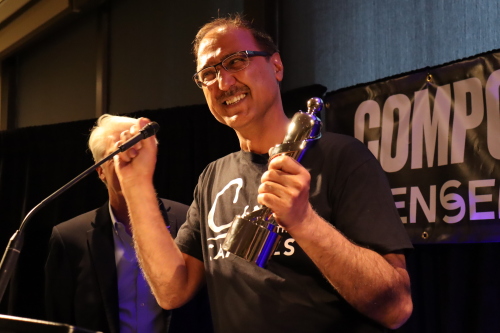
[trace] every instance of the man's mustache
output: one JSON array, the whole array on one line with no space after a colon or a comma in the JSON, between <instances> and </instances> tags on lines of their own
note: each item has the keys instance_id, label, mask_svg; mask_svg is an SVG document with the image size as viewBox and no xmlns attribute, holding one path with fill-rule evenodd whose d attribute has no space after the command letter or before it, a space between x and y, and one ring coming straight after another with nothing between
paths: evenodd
<instances>
[{"instance_id":1,"label":"man's mustache","mask_svg":"<svg viewBox=\"0 0 500 333\"><path fill-rule=\"evenodd\" d=\"M221 96L216 100L221 103L225 101L225 100L231 97L246 93L247 93L251 90L246 86L235 87L233 86L228 90L223 92Z\"/></svg>"}]
</instances>

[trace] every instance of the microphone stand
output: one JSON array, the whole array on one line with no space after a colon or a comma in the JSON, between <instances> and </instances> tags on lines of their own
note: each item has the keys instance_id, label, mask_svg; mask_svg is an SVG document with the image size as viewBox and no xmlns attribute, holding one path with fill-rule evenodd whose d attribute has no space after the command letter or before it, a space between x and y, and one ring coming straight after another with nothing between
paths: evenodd
<instances>
[{"instance_id":1,"label":"microphone stand","mask_svg":"<svg viewBox=\"0 0 500 333\"><path fill-rule=\"evenodd\" d=\"M138 134L128 140L116 150L103 159L87 169L55 192L46 198L36 206L26 215L19 228L10 239L0 264L0 301L2 300L6 289L17 263L18 258L23 245L25 227L29 219L39 210L45 206L51 201L67 190L96 169L98 167L112 158L117 154L127 150L141 140L153 135L159 130L159 124L152 122L145 126Z\"/></svg>"}]
</instances>

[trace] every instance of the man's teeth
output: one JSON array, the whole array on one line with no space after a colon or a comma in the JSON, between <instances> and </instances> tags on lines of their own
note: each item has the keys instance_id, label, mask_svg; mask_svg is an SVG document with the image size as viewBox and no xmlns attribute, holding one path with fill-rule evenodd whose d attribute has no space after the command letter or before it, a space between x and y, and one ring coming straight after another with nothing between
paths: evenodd
<instances>
[{"instance_id":1,"label":"man's teeth","mask_svg":"<svg viewBox=\"0 0 500 333\"><path fill-rule=\"evenodd\" d=\"M245 94L240 94L242 95L234 96L226 101L226 104L229 105L233 104L244 98L247 95Z\"/></svg>"}]
</instances>

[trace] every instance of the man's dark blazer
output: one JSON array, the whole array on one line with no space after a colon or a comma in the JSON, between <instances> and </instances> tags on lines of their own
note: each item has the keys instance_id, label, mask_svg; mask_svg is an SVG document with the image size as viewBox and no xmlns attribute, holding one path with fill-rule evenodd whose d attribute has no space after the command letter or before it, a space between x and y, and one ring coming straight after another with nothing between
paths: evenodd
<instances>
[{"instance_id":1,"label":"man's dark blazer","mask_svg":"<svg viewBox=\"0 0 500 333\"><path fill-rule=\"evenodd\" d=\"M54 227L49 243L49 252L45 268L45 300L47 319L53 321L69 324L97 331L113 333L119 333L119 321L117 275L114 253L113 227L111 217L109 213L109 202L95 210L83 214ZM186 332L212 332L207 298L205 290L191 302L187 304L186 309L177 309L173 311L173 323L178 329L171 328L170 332L178 331L182 325L192 325L196 322L197 327L189 328ZM164 216L170 226L170 231L173 237L177 236L177 231L185 220L188 206L173 201L162 199ZM165 316L170 320L171 311L164 311Z\"/></svg>"}]
</instances>

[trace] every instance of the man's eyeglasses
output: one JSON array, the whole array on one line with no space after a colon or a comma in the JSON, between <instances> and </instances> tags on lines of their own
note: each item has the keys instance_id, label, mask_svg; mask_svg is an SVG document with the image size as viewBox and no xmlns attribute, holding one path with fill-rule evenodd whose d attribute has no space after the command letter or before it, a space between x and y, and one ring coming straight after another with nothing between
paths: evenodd
<instances>
[{"instance_id":1,"label":"man's eyeglasses","mask_svg":"<svg viewBox=\"0 0 500 333\"><path fill-rule=\"evenodd\" d=\"M259 56L271 56L271 54L267 52L259 51L246 51L241 51L231 54L226 57L219 63L202 69L195 74L194 73L193 79L198 86L198 87L203 88L203 86L208 86L212 84L217 80L217 76L219 72L217 69L217 66L222 66L227 72L234 73L242 70L249 66L250 61L249 60L250 57Z\"/></svg>"}]
</instances>

